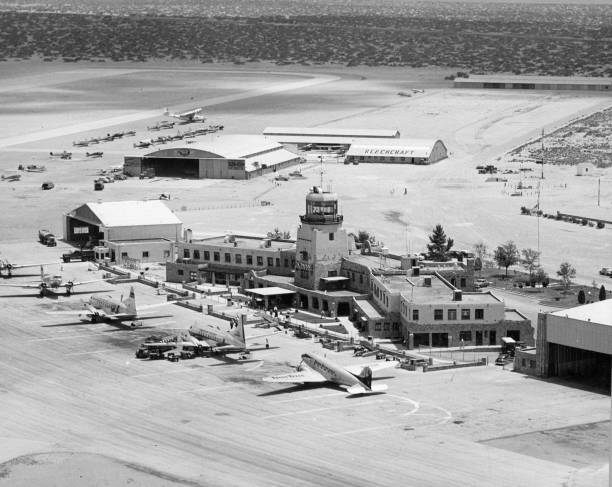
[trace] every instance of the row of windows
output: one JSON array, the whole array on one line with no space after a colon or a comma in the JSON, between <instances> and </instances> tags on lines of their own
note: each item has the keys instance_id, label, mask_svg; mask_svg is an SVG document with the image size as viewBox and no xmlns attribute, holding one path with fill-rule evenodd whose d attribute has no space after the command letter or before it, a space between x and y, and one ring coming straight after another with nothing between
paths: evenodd
<instances>
[{"instance_id":1,"label":"row of windows","mask_svg":"<svg viewBox=\"0 0 612 487\"><path fill-rule=\"evenodd\" d=\"M143 251L142 254L142 258L149 258L149 251ZM121 256L123 259L128 258L128 252L121 252ZM164 251L164 257L168 257L169 255L169 251Z\"/></svg>"},{"instance_id":2,"label":"row of windows","mask_svg":"<svg viewBox=\"0 0 612 487\"><path fill-rule=\"evenodd\" d=\"M471 320L471 309L460 309L460 316L461 320ZM457 320L457 309L447 309L447 321L453 321ZM439 321L444 319L444 309L434 309L434 320ZM474 309L474 320L484 320L484 309ZM413 310L413 320L416 321L418 320L418 310ZM417 311L417 320L414 320L414 312Z\"/></svg>"},{"instance_id":3,"label":"row of windows","mask_svg":"<svg viewBox=\"0 0 612 487\"><path fill-rule=\"evenodd\" d=\"M399 330L399 323L395 322L391 323L387 322L382 323L380 322L376 322L375 325L375 331L382 331L384 328L384 331L389 331L392 326L393 331L398 332Z\"/></svg>"},{"instance_id":4,"label":"row of windows","mask_svg":"<svg viewBox=\"0 0 612 487\"><path fill-rule=\"evenodd\" d=\"M355 273L356 272L350 272L352 282L356 280ZM359 283L362 284L363 284L363 274L360 273L359 276Z\"/></svg>"},{"instance_id":5,"label":"row of windows","mask_svg":"<svg viewBox=\"0 0 612 487\"><path fill-rule=\"evenodd\" d=\"M193 259L211 261L211 251L204 251L201 253L199 249L193 249ZM267 267L281 267L281 259L279 258L267 257L266 261ZM285 258L283 261L283 266L287 268L291 266L294 267L295 263L294 259ZM221 262L221 256L220 252L214 251L212 254L212 262ZM234 264L243 264L242 254L234 254ZM224 253L223 257L225 263L232 263L232 253ZM264 256L256 256L256 266L264 266ZM246 255L246 265L253 265L253 255ZM183 258L191 258L191 254L190 249L185 248Z\"/></svg>"}]
</instances>

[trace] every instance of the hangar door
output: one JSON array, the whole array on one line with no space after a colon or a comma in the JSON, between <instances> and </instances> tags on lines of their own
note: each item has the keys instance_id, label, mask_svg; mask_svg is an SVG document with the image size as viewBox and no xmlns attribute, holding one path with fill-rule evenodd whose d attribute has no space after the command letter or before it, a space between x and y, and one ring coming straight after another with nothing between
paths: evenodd
<instances>
[{"instance_id":1,"label":"hangar door","mask_svg":"<svg viewBox=\"0 0 612 487\"><path fill-rule=\"evenodd\" d=\"M567 378L580 382L586 385L610 391L611 371L611 356L607 354L567 346L554 343L548 343L549 351L549 366L548 370L549 376L555 376Z\"/></svg>"},{"instance_id":2,"label":"hangar door","mask_svg":"<svg viewBox=\"0 0 612 487\"><path fill-rule=\"evenodd\" d=\"M199 159L181 158L155 157L146 157L142 159L142 170L153 169L156 176L165 177L199 178Z\"/></svg>"}]
</instances>

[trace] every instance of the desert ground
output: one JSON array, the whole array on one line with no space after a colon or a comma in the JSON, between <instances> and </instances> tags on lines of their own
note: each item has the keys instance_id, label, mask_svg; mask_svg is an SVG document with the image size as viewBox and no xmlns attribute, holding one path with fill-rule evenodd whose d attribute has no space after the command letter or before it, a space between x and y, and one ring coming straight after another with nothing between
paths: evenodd
<instances>
[{"instance_id":1,"label":"desert ground","mask_svg":"<svg viewBox=\"0 0 612 487\"><path fill-rule=\"evenodd\" d=\"M67 485L392 485L401 481L409 485L603 485L607 483L610 397L555 381L534 380L493 366L425 374L393 369L384 375L389 393L350 399L337 389L287 388L260 382L263 376L290 370L305 350L320 350L320 345L278 334L271 350L255 352L252 363L237 363L205 359L175 364L134 360L134 348L151 330L129 330L104 324L66 324L65 318L44 313L72 306L80 296L52 300L20 296L21 291L1 291L0 312L4 341L0 435L0 485ZM156 198L161 192L172 195L168 204L196 235L231 232L263 234L277 226L294 234L308 188L321 182L321 165L314 159L301 167L306 178L277 183L270 176L248 181L183 180L167 178L119 181L94 194L93 180L98 169L122 164L124 155L149 151L131 147L135 141L153 136L145 127L161 120L164 106L176 110L204 106L211 123L222 123L227 133L258 134L268 125L398 129L404 137L442 139L451 157L432 166L344 165L331 157L323 162L323 186L338 193L347 230L368 229L394 253L422 252L432 227L440 222L459 248L469 249L481 239L491 248L511 239L521 248L541 246L543 267L552 275L564 259L576 266L578 281L605 283L596 271L610 262L610 227L598 229L520 215L520 206L534 207L539 183L541 208L610 219L612 203L611 169L602 170L601 203L597 206L597 179L576 177L573 166L545 166L545 180L538 180L538 170L508 176L508 182L488 182L474 168L484 163L517 170L503 158L508 150L571 121L612 105L610 95L545 92L453 90L438 70L343 68L282 68L266 65L204 67L186 64L74 64L22 62L1 71L0 173L13 174L19 164L45 164L45 173L24 173L20 182L3 182L1 254L17 262L57 258L66 245L43 250L35 241L38 228L47 227L61 235L62 214L85 202ZM152 329L187 328L197 317L193 312L172 306L170 316L150 321ZM72 148L73 141L129 128L137 131L137 136L85 148ZM127 285L87 284L83 296L96 291L125 295ZM64 266L64 273L90 279L100 274L76 263ZM144 303L162 299L142 285L137 290ZM50 159L49 151L72 150L73 160ZM510 195L518 182L533 186L519 197ZM349 354L327 352L341 364L355 361ZM426 90L407 99L396 94L412 87ZM56 188L45 192L39 188L43 180L55 181ZM84 153L103 150L103 159L88 160ZM271 201L271 206L256 205L259 200Z\"/></svg>"}]
</instances>

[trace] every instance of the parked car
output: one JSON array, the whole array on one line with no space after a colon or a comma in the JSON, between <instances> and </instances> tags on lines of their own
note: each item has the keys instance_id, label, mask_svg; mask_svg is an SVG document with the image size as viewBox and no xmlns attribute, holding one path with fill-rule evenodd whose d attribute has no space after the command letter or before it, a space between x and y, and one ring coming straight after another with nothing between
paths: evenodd
<instances>
[{"instance_id":1,"label":"parked car","mask_svg":"<svg viewBox=\"0 0 612 487\"><path fill-rule=\"evenodd\" d=\"M49 181L42 183L41 188L44 190L49 190L54 188L54 183Z\"/></svg>"},{"instance_id":2,"label":"parked car","mask_svg":"<svg viewBox=\"0 0 612 487\"><path fill-rule=\"evenodd\" d=\"M603 267L599 272L600 275L611 276L612 276L612 267Z\"/></svg>"},{"instance_id":3,"label":"parked car","mask_svg":"<svg viewBox=\"0 0 612 487\"><path fill-rule=\"evenodd\" d=\"M483 288L489 286L490 282L483 278L479 278L474 281L474 287L477 289Z\"/></svg>"}]
</instances>

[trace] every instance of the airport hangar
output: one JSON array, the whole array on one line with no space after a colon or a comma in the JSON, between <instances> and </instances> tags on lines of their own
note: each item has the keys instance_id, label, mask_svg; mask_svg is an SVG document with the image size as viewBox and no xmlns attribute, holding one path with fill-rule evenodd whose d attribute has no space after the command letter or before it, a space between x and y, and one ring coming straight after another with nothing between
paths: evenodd
<instances>
[{"instance_id":1,"label":"airport hangar","mask_svg":"<svg viewBox=\"0 0 612 487\"><path fill-rule=\"evenodd\" d=\"M612 298L564 310L548 313L539 313L538 320L536 347L522 351L515 356L515 370L525 373L542 377L570 377L581 382L609 391L611 386L612 346Z\"/></svg>"},{"instance_id":2,"label":"airport hangar","mask_svg":"<svg viewBox=\"0 0 612 487\"><path fill-rule=\"evenodd\" d=\"M568 90L591 91L612 91L612 81L608 78L586 77L552 77L530 76L510 76L488 75L472 75L468 78L456 78L454 81L454 88L500 89L521 89L544 90Z\"/></svg>"},{"instance_id":3,"label":"airport hangar","mask_svg":"<svg viewBox=\"0 0 612 487\"><path fill-rule=\"evenodd\" d=\"M173 257L173 245L182 235L182 222L161 200L147 200L145 201L123 201L86 203L63 215L63 237L65 241L81 246L86 244L93 245L97 260L101 261L106 260L120 264L165 261Z\"/></svg>"},{"instance_id":4,"label":"airport hangar","mask_svg":"<svg viewBox=\"0 0 612 487\"><path fill-rule=\"evenodd\" d=\"M389 163L430 164L448 157L448 150L442 141L438 139L424 139L400 138L400 132L395 130L342 129L323 128L269 127L263 131L263 135L282 144L289 150L296 152L312 150L331 150L335 149L345 151L344 163Z\"/></svg>"},{"instance_id":5,"label":"airport hangar","mask_svg":"<svg viewBox=\"0 0 612 487\"><path fill-rule=\"evenodd\" d=\"M278 143L256 135L215 135L210 138L189 145L182 141L144 155L128 155L124 157L124 174L131 176L138 176L147 169L153 169L156 176L202 179L206 178L219 179L248 179L284 168L298 163L300 159L296 154L289 151Z\"/></svg>"}]
</instances>

